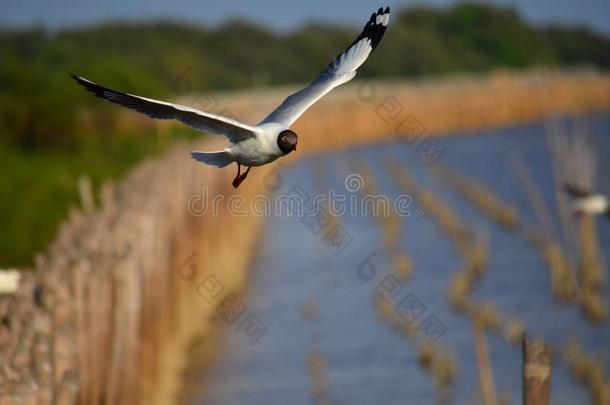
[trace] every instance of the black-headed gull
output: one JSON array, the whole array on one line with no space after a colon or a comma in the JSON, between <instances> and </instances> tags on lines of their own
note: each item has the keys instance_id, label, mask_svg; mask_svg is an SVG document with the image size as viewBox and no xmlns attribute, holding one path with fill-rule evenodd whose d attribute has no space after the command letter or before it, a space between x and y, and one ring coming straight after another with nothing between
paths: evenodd
<instances>
[{"instance_id":1,"label":"black-headed gull","mask_svg":"<svg viewBox=\"0 0 610 405\"><path fill-rule=\"evenodd\" d=\"M564 184L563 189L573 197L573 202L572 209L575 214L580 215L584 214L589 215L599 215L604 214L610 217L610 202L607 196L601 194L597 194L570 184Z\"/></svg>"},{"instance_id":2,"label":"black-headed gull","mask_svg":"<svg viewBox=\"0 0 610 405\"><path fill-rule=\"evenodd\" d=\"M308 86L285 99L282 104L257 125L252 126L218 115L201 111L188 107L116 91L99 85L79 76L71 75L76 81L97 96L107 100L135 110L157 119L176 119L194 128L215 134L225 135L232 145L220 151L210 152L192 151L191 156L197 161L218 167L224 167L233 162L237 163L238 171L232 185L237 188L246 177L252 166L262 166L297 149L298 135L288 128L313 104L332 89L351 80L356 74L357 69L361 66L380 42L384 35L389 21L390 11L389 6L372 14L362 32L350 46L333 60ZM247 170L242 174L241 165L247 166Z\"/></svg>"}]
</instances>

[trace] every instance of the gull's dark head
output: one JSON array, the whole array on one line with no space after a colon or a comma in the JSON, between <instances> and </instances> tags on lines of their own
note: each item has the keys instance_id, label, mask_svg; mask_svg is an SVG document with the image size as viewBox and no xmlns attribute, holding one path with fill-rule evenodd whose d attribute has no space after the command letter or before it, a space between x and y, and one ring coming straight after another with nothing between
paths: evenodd
<instances>
[{"instance_id":1,"label":"gull's dark head","mask_svg":"<svg viewBox=\"0 0 610 405\"><path fill-rule=\"evenodd\" d=\"M293 151L297 150L298 138L296 133L290 130L284 130L279 134L277 142L279 148L284 154L288 154Z\"/></svg>"}]
</instances>

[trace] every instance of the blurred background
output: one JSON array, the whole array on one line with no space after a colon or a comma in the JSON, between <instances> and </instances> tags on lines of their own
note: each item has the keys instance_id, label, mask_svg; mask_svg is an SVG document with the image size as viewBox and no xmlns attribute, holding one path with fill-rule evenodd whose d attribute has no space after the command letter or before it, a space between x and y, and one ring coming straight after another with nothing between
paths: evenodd
<instances>
[{"instance_id":1,"label":"blurred background","mask_svg":"<svg viewBox=\"0 0 610 405\"><path fill-rule=\"evenodd\" d=\"M97 186L103 178L118 176L143 156L162 150L174 136L190 136L194 132L177 127L165 137L154 123L144 130L118 121L119 109L101 103L65 78L70 71L117 88L159 98L176 97L180 92L211 89L235 89L307 82L353 39L372 7L368 2L323 4L311 1L297 6L273 2L257 5L198 3L183 2L176 6L164 2L82 3L47 2L36 6L25 1L5 4L2 20L2 155L3 175L0 213L6 230L0 238L0 261L5 265L28 265L34 252L46 247L76 196L76 176L86 172ZM608 8L602 1L582 4L530 2L471 4L437 4L435 8L421 3L395 2L391 33L377 53L363 68L359 78L409 78L460 72L483 72L502 67L511 68L581 66L605 69L610 65L610 44L607 35L610 18ZM19 210L15 199L8 196L20 189Z\"/></svg>"},{"instance_id":2,"label":"blurred background","mask_svg":"<svg viewBox=\"0 0 610 405\"><path fill-rule=\"evenodd\" d=\"M399 403L519 403L521 392L521 337L527 332L549 346L554 354L552 402L610 404L608 300L605 253L610 243L608 215L574 215L574 198L563 191L566 183L593 193L609 194L607 157L610 152L610 7L606 1L387 1L393 12L386 37L352 83L329 94L296 124L303 148L280 165L255 171L243 190L229 189L234 167L214 171L189 160L189 149L218 147L218 141L181 125L156 121L94 98L68 78L69 71L112 88L157 99L172 100L255 123L298 86L309 81L357 36L371 12L381 5L365 1L258 2L50 1L3 1L0 26L0 268L5 268L0 279L0 360L9 366L0 373L0 399L92 403ZM310 196L336 190L349 194L352 206L368 195L412 196L412 215L351 215L335 217L317 231L291 215L237 218L225 206L219 217L192 211L192 196L214 195L275 198L297 186ZM199 284L208 276L216 277L223 296L209 303ZM346 190L346 178L354 174L363 184L356 190ZM345 232L339 252L328 229ZM2 280L22 280L13 287L2 288ZM251 334L248 326L253 316L259 323Z\"/></svg>"}]
</instances>

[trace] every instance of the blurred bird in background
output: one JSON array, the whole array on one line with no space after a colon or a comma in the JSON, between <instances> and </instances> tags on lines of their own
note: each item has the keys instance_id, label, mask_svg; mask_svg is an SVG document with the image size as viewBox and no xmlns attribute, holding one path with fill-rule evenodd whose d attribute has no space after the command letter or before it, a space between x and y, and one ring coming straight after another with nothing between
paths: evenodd
<instances>
[{"instance_id":1,"label":"blurred bird in background","mask_svg":"<svg viewBox=\"0 0 610 405\"><path fill-rule=\"evenodd\" d=\"M573 197L572 208L573 213L577 215L606 215L610 220L610 203L608 197L599 193L594 193L588 190L569 184L564 184L564 191Z\"/></svg>"}]
</instances>

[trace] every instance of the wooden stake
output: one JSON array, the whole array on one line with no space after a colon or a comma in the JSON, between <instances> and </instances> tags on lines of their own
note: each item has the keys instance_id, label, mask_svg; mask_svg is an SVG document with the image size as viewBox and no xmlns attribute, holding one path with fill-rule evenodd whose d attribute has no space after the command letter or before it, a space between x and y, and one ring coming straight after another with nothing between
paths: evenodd
<instances>
[{"instance_id":1,"label":"wooden stake","mask_svg":"<svg viewBox=\"0 0 610 405\"><path fill-rule=\"evenodd\" d=\"M523 369L522 373L523 379L523 405L550 405L551 370L551 354L550 349L547 344L540 340L529 339L525 336L522 343L523 365Z\"/></svg>"}]
</instances>

